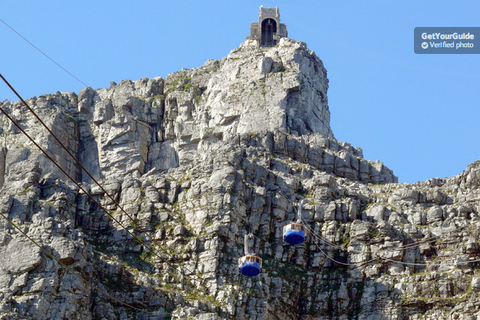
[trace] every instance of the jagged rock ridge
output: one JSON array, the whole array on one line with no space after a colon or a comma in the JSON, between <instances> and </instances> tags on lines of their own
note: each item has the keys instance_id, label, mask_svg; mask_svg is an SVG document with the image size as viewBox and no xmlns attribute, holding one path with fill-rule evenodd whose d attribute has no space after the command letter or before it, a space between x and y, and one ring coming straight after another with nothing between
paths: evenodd
<instances>
[{"instance_id":1,"label":"jagged rock ridge","mask_svg":"<svg viewBox=\"0 0 480 320\"><path fill-rule=\"evenodd\" d=\"M410 185L394 183L398 180L384 164L363 159L362 149L336 141L331 130L327 96L328 82L322 62L301 42L282 38L277 47L259 49L253 41L247 41L221 61L210 60L200 68L180 71L166 77L114 83L107 89L83 89L78 95L60 92L27 100L38 113L103 186L142 227L142 231L134 226L48 135L19 102L0 104L72 175L76 177L108 210L115 210L115 216L154 248L161 258L146 251L60 173L8 120L0 116L0 209L65 264L122 301L158 315L136 312L106 298L53 262L2 219L0 223L0 252L4 258L0 263L0 319L103 319L156 319L169 318L222 319L360 319L449 318L468 319L479 315L477 292L480 286L477 258L480 164L476 162L459 176ZM294 218L295 205L302 197L308 200L303 213L309 227L337 247L310 239L305 246L291 247L282 242L282 227ZM243 234L254 233L253 249L264 259L264 270L258 278L250 279L239 276L236 262L243 253Z\"/></svg>"}]
</instances>

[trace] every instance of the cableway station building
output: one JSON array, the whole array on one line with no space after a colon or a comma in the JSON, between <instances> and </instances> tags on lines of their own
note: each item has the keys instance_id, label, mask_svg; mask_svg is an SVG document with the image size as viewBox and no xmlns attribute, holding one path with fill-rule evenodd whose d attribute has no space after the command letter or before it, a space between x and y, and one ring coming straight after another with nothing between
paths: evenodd
<instances>
[{"instance_id":1,"label":"cableway station building","mask_svg":"<svg viewBox=\"0 0 480 320\"><path fill-rule=\"evenodd\" d=\"M257 24L257 22L251 23L251 27L250 36L247 37L247 39L258 40L260 46L275 46L281 37L288 37L287 29L285 24L280 23L280 16L278 7L274 8L264 8L262 5L259 10L259 20Z\"/></svg>"}]
</instances>

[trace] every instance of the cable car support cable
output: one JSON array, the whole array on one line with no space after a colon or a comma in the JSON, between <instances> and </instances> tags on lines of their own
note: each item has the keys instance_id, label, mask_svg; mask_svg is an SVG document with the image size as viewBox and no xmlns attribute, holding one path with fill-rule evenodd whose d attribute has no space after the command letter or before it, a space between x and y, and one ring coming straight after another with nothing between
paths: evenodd
<instances>
[{"instance_id":1,"label":"cable car support cable","mask_svg":"<svg viewBox=\"0 0 480 320\"><path fill-rule=\"evenodd\" d=\"M52 58L45 53L36 46L17 31L3 20L1 18L0 21L15 33L30 45L56 65L75 79L79 82L86 87L88 87L88 85L86 84L70 72L65 68L58 63Z\"/></svg>"},{"instance_id":2,"label":"cable car support cable","mask_svg":"<svg viewBox=\"0 0 480 320\"><path fill-rule=\"evenodd\" d=\"M50 156L46 152L43 148L36 143L16 122L14 119L9 116L3 108L0 108L7 118L14 123L25 136L50 160L84 193L108 215L111 219L117 223L140 244L153 254L157 256L158 258L163 259L162 257L131 232L117 219L105 208L96 200L74 179ZM20 95L0 73L0 76L8 86L28 109L40 122L69 155L101 189L114 203L133 223L136 227L143 231L136 221L123 208L84 167L80 162L56 136L46 125ZM154 241L145 231L144 233L152 243Z\"/></svg>"},{"instance_id":3,"label":"cable car support cable","mask_svg":"<svg viewBox=\"0 0 480 320\"><path fill-rule=\"evenodd\" d=\"M0 215L31 242L41 249L47 256L57 262L60 266L64 268L81 280L93 289L103 294L109 298L129 308L145 313L153 315L168 315L168 313L157 313L146 311L127 303L122 301L103 290L98 287L97 285L93 284L80 274L81 273L76 272L66 265L64 264L51 253L42 246L32 238L3 213L0 211Z\"/></svg>"}]
</instances>

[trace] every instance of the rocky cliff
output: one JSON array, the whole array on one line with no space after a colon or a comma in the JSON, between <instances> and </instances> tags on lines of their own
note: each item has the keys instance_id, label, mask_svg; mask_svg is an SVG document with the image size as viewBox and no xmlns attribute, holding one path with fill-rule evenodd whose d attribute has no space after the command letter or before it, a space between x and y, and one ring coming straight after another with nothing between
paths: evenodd
<instances>
[{"instance_id":1,"label":"rocky cliff","mask_svg":"<svg viewBox=\"0 0 480 320\"><path fill-rule=\"evenodd\" d=\"M6 117L0 115L0 211L46 251L43 251L4 218L0 218L0 319L167 319L171 318L210 319L476 319L480 314L480 253L479 240L480 162L472 163L463 174L446 179L434 179L418 184L398 184L391 170L381 163L364 160L361 149L335 139L331 129L327 95L328 81L323 63L303 43L283 38L277 47L261 48L248 40L220 61L209 60L203 67L176 72L166 77L114 83L107 89L85 89L78 93L56 93L26 100L112 198L112 199L75 163L20 102L4 102L0 104L92 197L93 201L52 164ZM282 241L282 227L293 220L299 200L307 199L302 213L310 234L307 242L294 248ZM246 278L238 273L237 259L243 255L243 235L253 233L252 249L263 259L263 271L257 278ZM63 267L82 275L83 280ZM116 221L100 208L105 207ZM47 257L49 252L60 262Z\"/></svg>"}]
</instances>

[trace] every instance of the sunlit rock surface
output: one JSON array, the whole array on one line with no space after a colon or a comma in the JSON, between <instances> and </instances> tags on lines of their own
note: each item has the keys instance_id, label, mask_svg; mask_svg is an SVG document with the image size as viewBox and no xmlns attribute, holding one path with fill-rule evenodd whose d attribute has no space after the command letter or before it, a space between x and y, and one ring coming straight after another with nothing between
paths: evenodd
<instances>
[{"instance_id":1,"label":"sunlit rock surface","mask_svg":"<svg viewBox=\"0 0 480 320\"><path fill-rule=\"evenodd\" d=\"M479 233L480 163L476 161L458 176L412 184L398 184L393 172L381 163L363 159L362 149L336 140L330 128L330 112L327 99L328 79L322 61L303 43L282 37L277 47L261 48L249 40L220 61L209 60L201 68L179 71L164 78L126 80L104 89L85 88L79 94L59 92L26 100L89 172L127 213L122 211L66 153L20 102L0 103L64 170L115 216L116 223L63 174L4 116L0 116L0 211L63 265L97 287L93 288L54 261L4 219L0 217L0 319L318 319L475 319L479 317L480 259ZM311 229L306 243L294 248L282 241L282 227L296 218L297 203L304 198L303 221ZM253 233L252 249L264 260L260 276L249 279L238 274L238 258L244 254L243 238L246 233ZM153 250L153 254L122 229L122 225ZM103 294L100 290L137 309L129 308Z\"/></svg>"}]
</instances>

